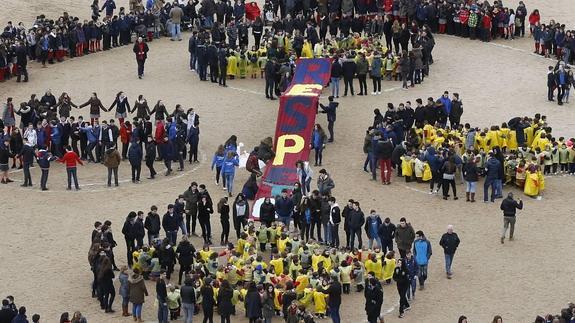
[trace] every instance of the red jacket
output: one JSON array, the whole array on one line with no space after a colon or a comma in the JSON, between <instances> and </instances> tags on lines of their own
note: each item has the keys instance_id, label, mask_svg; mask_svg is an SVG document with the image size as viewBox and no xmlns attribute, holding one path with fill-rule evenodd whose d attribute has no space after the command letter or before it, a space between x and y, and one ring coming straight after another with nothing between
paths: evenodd
<instances>
[{"instance_id":1,"label":"red jacket","mask_svg":"<svg viewBox=\"0 0 575 323\"><path fill-rule=\"evenodd\" d=\"M128 126L125 124L120 126L120 134L121 142L124 144L126 144L130 142L130 140L132 132L132 125Z\"/></svg>"},{"instance_id":2,"label":"red jacket","mask_svg":"<svg viewBox=\"0 0 575 323\"><path fill-rule=\"evenodd\" d=\"M165 132L165 128L163 123L162 122L158 122L156 125L155 134L155 140L156 144L163 144L164 142Z\"/></svg>"},{"instance_id":3,"label":"red jacket","mask_svg":"<svg viewBox=\"0 0 575 323\"><path fill-rule=\"evenodd\" d=\"M71 168L76 167L78 162L81 166L83 163L76 153L72 151L69 151L65 153L63 157L58 160L59 162L64 163L65 163L66 167L67 168Z\"/></svg>"},{"instance_id":4,"label":"red jacket","mask_svg":"<svg viewBox=\"0 0 575 323\"><path fill-rule=\"evenodd\" d=\"M528 17L529 22L531 25L535 25L536 23L540 21L540 15L536 14L532 14L534 13L530 14L529 19Z\"/></svg>"},{"instance_id":5,"label":"red jacket","mask_svg":"<svg viewBox=\"0 0 575 323\"><path fill-rule=\"evenodd\" d=\"M483 28L487 29L491 29L492 25L491 24L491 17L488 15L484 15L482 19L482 24Z\"/></svg>"}]
</instances>

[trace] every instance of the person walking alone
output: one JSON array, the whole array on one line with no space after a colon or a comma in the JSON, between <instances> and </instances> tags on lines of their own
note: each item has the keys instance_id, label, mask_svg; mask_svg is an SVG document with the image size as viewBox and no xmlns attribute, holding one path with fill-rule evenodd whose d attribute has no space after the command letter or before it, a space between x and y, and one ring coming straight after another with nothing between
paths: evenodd
<instances>
[{"instance_id":1,"label":"person walking alone","mask_svg":"<svg viewBox=\"0 0 575 323\"><path fill-rule=\"evenodd\" d=\"M145 62L147 58L147 54L149 50L148 45L144 42L142 36L138 37L137 42L134 44L133 51L136 55L136 59L138 67L138 76L140 80L143 77L144 73L144 68Z\"/></svg>"},{"instance_id":2,"label":"person walking alone","mask_svg":"<svg viewBox=\"0 0 575 323\"><path fill-rule=\"evenodd\" d=\"M521 199L515 200L513 197L513 193L509 191L507 198L502 201L500 208L503 212L504 220L504 225L502 231L501 240L501 244L505 243L504 242L506 233L509 226L510 226L509 240L512 241L513 239L515 223L516 223L516 209L523 209L523 203Z\"/></svg>"},{"instance_id":3,"label":"person walking alone","mask_svg":"<svg viewBox=\"0 0 575 323\"><path fill-rule=\"evenodd\" d=\"M453 230L453 226L448 224L447 232L443 234L439 243L444 250L445 262L446 275L448 279L452 279L452 273L451 268L453 260L454 255L460 243L460 240L457 234Z\"/></svg>"}]
</instances>

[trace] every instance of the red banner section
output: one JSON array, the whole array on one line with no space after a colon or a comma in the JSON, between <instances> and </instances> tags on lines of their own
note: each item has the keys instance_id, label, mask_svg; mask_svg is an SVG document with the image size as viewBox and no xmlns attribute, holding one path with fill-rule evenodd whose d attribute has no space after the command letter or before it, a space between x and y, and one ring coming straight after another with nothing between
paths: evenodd
<instances>
[{"instance_id":1,"label":"red banner section","mask_svg":"<svg viewBox=\"0 0 575 323\"><path fill-rule=\"evenodd\" d=\"M274 159L267 164L257 193L252 215L254 219L259 219L259 207L264 197L274 197L280 194L283 188L292 189L294 184L298 181L295 164L299 160L307 161L310 153L310 142L316 115L319 98L324 85L328 82L330 74L330 63L328 59L306 59L298 61L298 65L291 85L280 98L280 102L274 144L276 154Z\"/></svg>"}]
</instances>

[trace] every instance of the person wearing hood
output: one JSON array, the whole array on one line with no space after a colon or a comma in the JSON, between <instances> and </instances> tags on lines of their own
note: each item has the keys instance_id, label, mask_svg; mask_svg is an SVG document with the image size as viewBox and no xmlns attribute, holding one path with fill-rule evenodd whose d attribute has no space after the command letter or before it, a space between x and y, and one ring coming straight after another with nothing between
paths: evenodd
<instances>
[{"instance_id":1,"label":"person wearing hood","mask_svg":"<svg viewBox=\"0 0 575 323\"><path fill-rule=\"evenodd\" d=\"M329 95L328 100L329 102L328 106L324 106L324 105L320 103L319 106L320 106L322 110L321 112L327 114L328 127L329 137L328 142L333 142L334 140L334 126L336 119L336 111L338 107L339 103L334 101L334 97Z\"/></svg>"},{"instance_id":2,"label":"person wearing hood","mask_svg":"<svg viewBox=\"0 0 575 323\"><path fill-rule=\"evenodd\" d=\"M132 177L132 183L139 183L140 181L141 165L143 157L142 147L141 147L139 138L136 141L130 144L128 151L128 159L130 163L131 167Z\"/></svg>"},{"instance_id":3,"label":"person wearing hood","mask_svg":"<svg viewBox=\"0 0 575 323\"><path fill-rule=\"evenodd\" d=\"M489 152L489 157L485 166L486 177L484 183L484 202L487 203L489 194L489 187L491 187L491 193L490 200L493 204L495 200L496 188L496 182L499 178L499 169L502 167L500 162L495 156L493 152Z\"/></svg>"},{"instance_id":4,"label":"person wearing hood","mask_svg":"<svg viewBox=\"0 0 575 323\"><path fill-rule=\"evenodd\" d=\"M239 193L236 198L233 204L232 211L232 216L234 228L236 232L237 238L238 239L240 238L240 234L244 228L247 224L248 218L250 214L249 205L242 193Z\"/></svg>"},{"instance_id":5,"label":"person wearing hood","mask_svg":"<svg viewBox=\"0 0 575 323\"><path fill-rule=\"evenodd\" d=\"M425 281L427 278L427 273L429 260L432 254L432 250L431 245L422 231L418 230L416 233L416 239L413 246L413 253L417 266L417 270L420 288L422 291L425 287Z\"/></svg>"},{"instance_id":6,"label":"person wearing hood","mask_svg":"<svg viewBox=\"0 0 575 323\"><path fill-rule=\"evenodd\" d=\"M118 185L118 168L120 163L122 159L120 154L118 150L113 146L112 146L104 152L104 166L106 166L108 170L108 177L107 186L110 187L111 185L112 173L114 176L114 181L116 188Z\"/></svg>"},{"instance_id":7,"label":"person wearing hood","mask_svg":"<svg viewBox=\"0 0 575 323\"><path fill-rule=\"evenodd\" d=\"M148 292L143 277L138 269L134 269L132 276L128 279L129 287L129 300L132 305L132 316L134 321L143 322L142 317L142 308L145 301L145 297L148 296Z\"/></svg>"},{"instance_id":8,"label":"person wearing hood","mask_svg":"<svg viewBox=\"0 0 575 323\"><path fill-rule=\"evenodd\" d=\"M378 233L379 229L382 224L381 218L379 216L376 211L372 209L369 216L366 218L365 225L365 229L368 239L368 249L373 249L373 241L375 240L378 248L382 248L382 242L380 237Z\"/></svg>"}]
</instances>

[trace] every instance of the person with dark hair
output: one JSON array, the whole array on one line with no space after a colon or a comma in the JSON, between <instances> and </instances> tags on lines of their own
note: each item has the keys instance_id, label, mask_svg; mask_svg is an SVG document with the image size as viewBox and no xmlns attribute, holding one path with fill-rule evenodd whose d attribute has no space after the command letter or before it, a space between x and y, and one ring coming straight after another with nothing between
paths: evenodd
<instances>
[{"instance_id":1,"label":"person with dark hair","mask_svg":"<svg viewBox=\"0 0 575 323\"><path fill-rule=\"evenodd\" d=\"M382 304L383 306L383 291L382 287L380 283L372 274L371 277L367 279L367 285L365 289L364 294L366 302L365 305L365 309L369 323L378 323L378 319L380 315Z\"/></svg>"},{"instance_id":2,"label":"person with dark hair","mask_svg":"<svg viewBox=\"0 0 575 323\"><path fill-rule=\"evenodd\" d=\"M349 246L353 251L354 247L355 239L357 236L358 242L358 248L362 250L362 234L361 230L365 222L365 217L363 212L360 208L360 203L354 200L352 209L349 213L350 221L349 225L350 229L350 244Z\"/></svg>"},{"instance_id":3,"label":"person with dark hair","mask_svg":"<svg viewBox=\"0 0 575 323\"><path fill-rule=\"evenodd\" d=\"M514 196L512 192L509 192L507 198L502 201L500 208L503 212L504 220L504 225L502 230L501 239L502 245L504 242L507 229L510 226L509 240L512 241L514 236L514 231L516 219L516 213L517 209L523 209L523 204L522 199L514 200Z\"/></svg>"},{"instance_id":4,"label":"person with dark hair","mask_svg":"<svg viewBox=\"0 0 575 323\"><path fill-rule=\"evenodd\" d=\"M100 256L101 260L98 267L98 275L97 277L98 281L100 304L101 308L105 310L106 313L112 313L116 312L112 309L112 305L115 298L115 289L113 284L113 280L115 276L112 266L111 260L106 256Z\"/></svg>"},{"instance_id":5,"label":"person with dark hair","mask_svg":"<svg viewBox=\"0 0 575 323\"><path fill-rule=\"evenodd\" d=\"M181 297L183 314L183 318L185 323L192 323L194 313L194 309L196 301L196 293L194 287L194 283L193 279L188 277L184 282L184 286L181 287L180 292Z\"/></svg>"},{"instance_id":6,"label":"person with dark hair","mask_svg":"<svg viewBox=\"0 0 575 323\"><path fill-rule=\"evenodd\" d=\"M11 323L13 318L17 315L16 314L11 308L10 305L10 301L7 299L3 299L2 302L2 307L0 310L0 322L4 322Z\"/></svg>"},{"instance_id":7,"label":"person with dark hair","mask_svg":"<svg viewBox=\"0 0 575 323\"><path fill-rule=\"evenodd\" d=\"M419 279L420 290L423 290L425 287L425 281L427 278L427 273L429 260L432 254L432 250L430 242L426 238L422 230L418 230L416 233L416 239L414 242L413 253L417 267L417 275Z\"/></svg>"},{"instance_id":8,"label":"person with dark hair","mask_svg":"<svg viewBox=\"0 0 575 323\"><path fill-rule=\"evenodd\" d=\"M135 211L130 212L125 221L122 229L122 233L125 239L127 252L127 259L129 267L131 268L133 264L133 260L132 253L136 250L136 246L135 239L136 239L135 224L137 215Z\"/></svg>"},{"instance_id":9,"label":"person with dark hair","mask_svg":"<svg viewBox=\"0 0 575 323\"><path fill-rule=\"evenodd\" d=\"M227 280L223 280L220 286L217 298L217 305L221 318L221 323L231 323L230 317L234 312L234 307L233 303L234 291Z\"/></svg>"},{"instance_id":10,"label":"person with dark hair","mask_svg":"<svg viewBox=\"0 0 575 323\"><path fill-rule=\"evenodd\" d=\"M165 232L167 237L172 245L175 245L177 241L177 234L179 229L179 225L178 216L174 213L174 204L169 204L167 208L168 210L164 215L162 219L162 226Z\"/></svg>"},{"instance_id":11,"label":"person with dark hair","mask_svg":"<svg viewBox=\"0 0 575 323\"><path fill-rule=\"evenodd\" d=\"M168 313L167 296L166 273L162 272L159 279L156 282L156 295L158 303L157 317L159 323L169 323Z\"/></svg>"},{"instance_id":12,"label":"person with dark hair","mask_svg":"<svg viewBox=\"0 0 575 323\"><path fill-rule=\"evenodd\" d=\"M72 150L70 146L65 146L66 151L64 155L58 161L66 165L67 177L67 184L68 182L67 190L71 190L71 184L73 178L76 190L81 190L78 183L77 172L77 164L83 165L82 161L76 153Z\"/></svg>"},{"instance_id":13,"label":"person with dark hair","mask_svg":"<svg viewBox=\"0 0 575 323\"><path fill-rule=\"evenodd\" d=\"M132 304L132 314L134 321L142 322L142 308L145 301L145 296L148 296L148 292L143 277L138 269L134 269L132 276L129 279L129 300Z\"/></svg>"},{"instance_id":14,"label":"person with dark hair","mask_svg":"<svg viewBox=\"0 0 575 323\"><path fill-rule=\"evenodd\" d=\"M192 235L197 236L196 231L196 225L197 215L199 196L198 185L196 182L192 182L188 189L182 194L186 203L185 207L186 219L186 229L188 233ZM191 232L190 229L190 221L191 223Z\"/></svg>"},{"instance_id":15,"label":"person with dark hair","mask_svg":"<svg viewBox=\"0 0 575 323\"><path fill-rule=\"evenodd\" d=\"M398 259L396 266L394 270L393 277L397 284L397 288L400 300L399 314L399 318L403 318L405 311L410 309L409 301L408 303L407 298L407 291L409 287L409 275L407 267L405 262L403 258Z\"/></svg>"},{"instance_id":16,"label":"person with dark hair","mask_svg":"<svg viewBox=\"0 0 575 323\"><path fill-rule=\"evenodd\" d=\"M202 309L204 316L203 323L213 323L213 313L215 304L214 295L214 290L212 284L212 279L209 277L205 277L203 286L200 289L200 294L202 298Z\"/></svg>"},{"instance_id":17,"label":"person with dark hair","mask_svg":"<svg viewBox=\"0 0 575 323\"><path fill-rule=\"evenodd\" d=\"M254 282L251 282L248 288L245 298L246 315L248 318L250 323L256 323L259 318L261 317L262 313L262 302L261 297L258 291Z\"/></svg>"},{"instance_id":18,"label":"person with dark hair","mask_svg":"<svg viewBox=\"0 0 575 323\"><path fill-rule=\"evenodd\" d=\"M211 228L210 217L213 212L213 208L211 200L207 196L203 195L200 199L198 206L198 220L200 224L202 232L202 238L204 239L204 243L212 245L211 236Z\"/></svg>"},{"instance_id":19,"label":"person with dark hair","mask_svg":"<svg viewBox=\"0 0 575 323\"><path fill-rule=\"evenodd\" d=\"M329 103L328 106L324 106L324 105L320 103L319 105L322 110L321 112L326 114L327 115L328 127L329 137L328 142L333 142L334 140L334 126L336 119L336 114L339 103L334 101L334 97L329 95L328 99ZM367 96L367 91L366 94Z\"/></svg>"},{"instance_id":20,"label":"person with dark hair","mask_svg":"<svg viewBox=\"0 0 575 323\"><path fill-rule=\"evenodd\" d=\"M243 230L247 223L250 214L249 203L245 199L243 194L239 193L236 197L232 207L232 218L235 231L238 239L240 238L240 234Z\"/></svg>"},{"instance_id":21,"label":"person with dark hair","mask_svg":"<svg viewBox=\"0 0 575 323\"><path fill-rule=\"evenodd\" d=\"M228 244L230 225L229 219L230 217L230 207L228 203L228 197L224 197L217 203L217 211L220 215L220 222L222 226L222 230L220 242L221 245L224 246Z\"/></svg>"}]
</instances>

